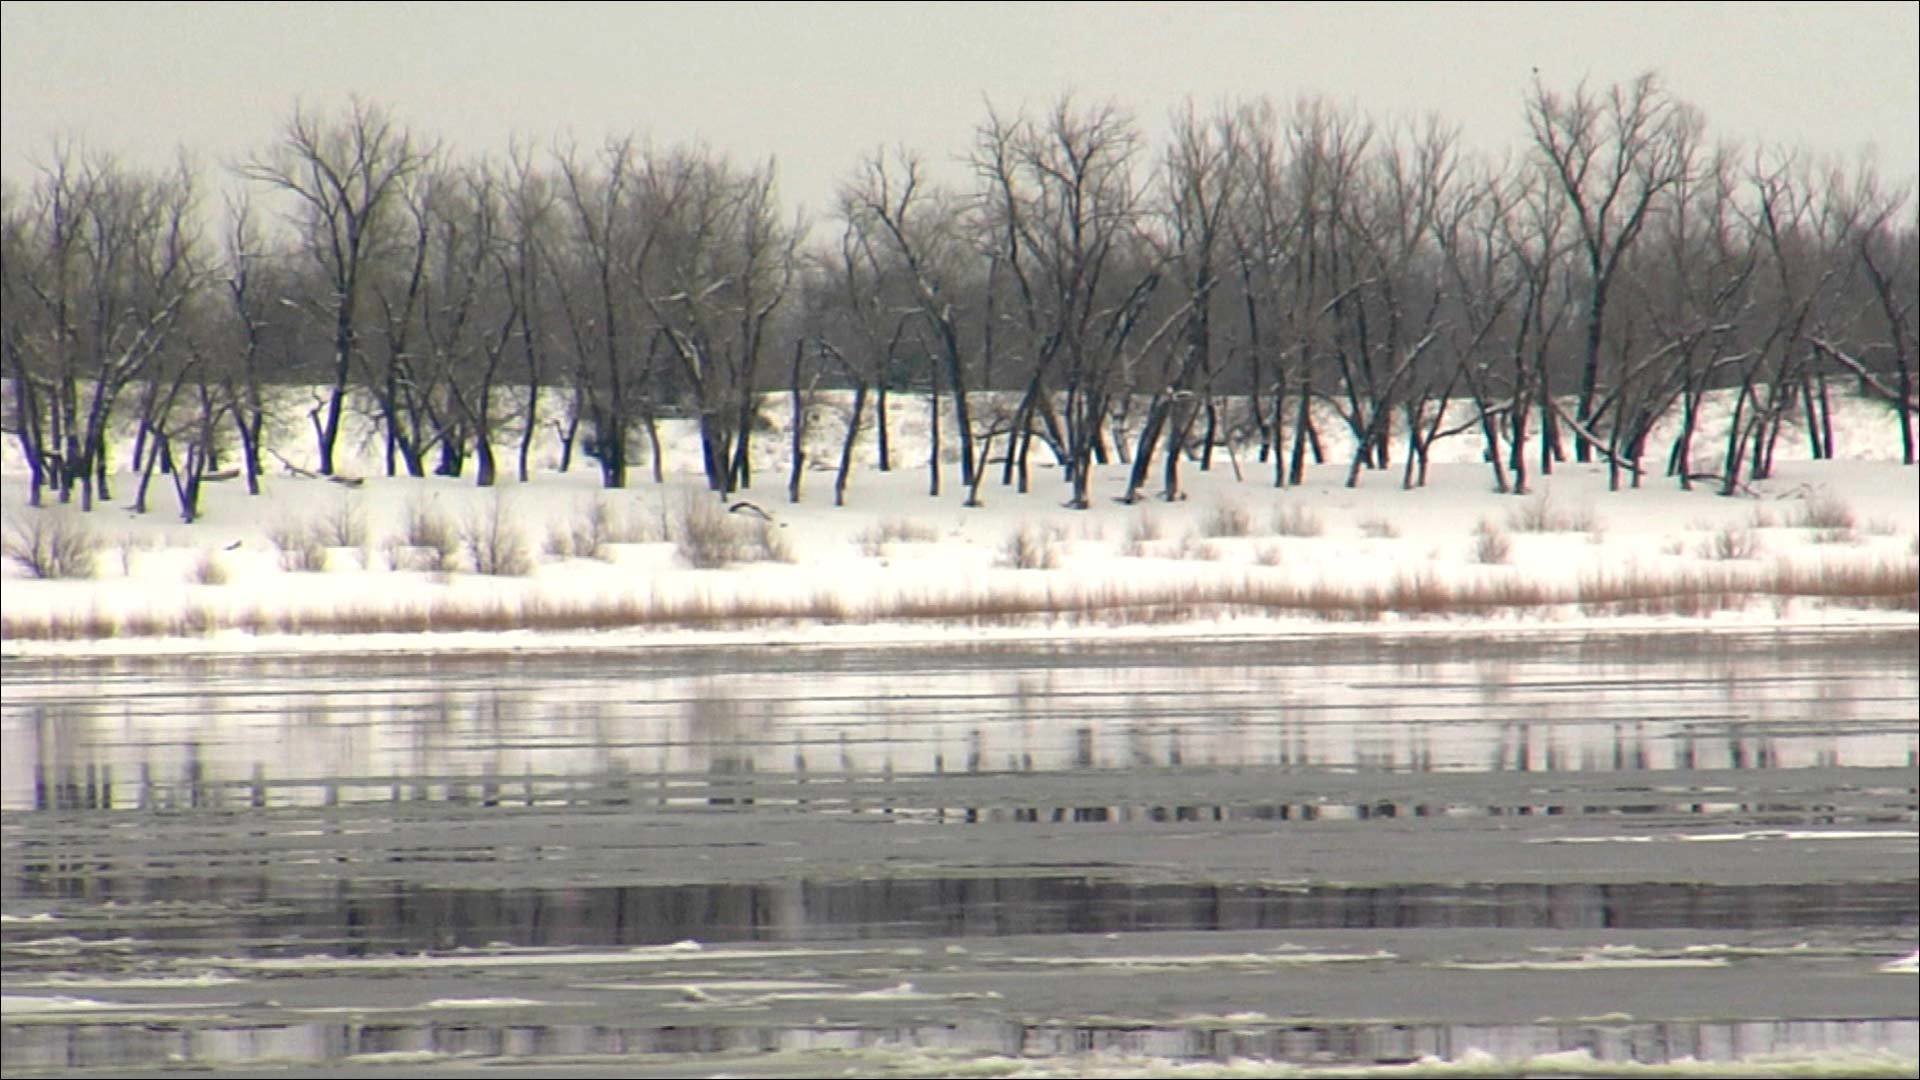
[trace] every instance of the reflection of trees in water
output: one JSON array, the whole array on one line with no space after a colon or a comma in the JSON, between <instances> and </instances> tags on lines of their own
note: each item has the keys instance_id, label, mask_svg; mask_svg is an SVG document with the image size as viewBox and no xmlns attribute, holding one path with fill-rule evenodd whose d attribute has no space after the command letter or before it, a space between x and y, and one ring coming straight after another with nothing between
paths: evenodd
<instances>
[{"instance_id":1,"label":"reflection of trees in water","mask_svg":"<svg viewBox=\"0 0 1920 1080\"><path fill-rule=\"evenodd\" d=\"M1015 657L1008 666L782 669L746 677L718 661L639 676L610 666L557 677L529 662L448 670L386 658L368 665L374 680L345 678L338 664L234 663L211 678L198 670L112 678L88 689L9 685L7 800L14 807L170 805L229 804L436 799L518 802L567 783L619 790L633 773L766 784L769 774L894 776L970 772L1191 768L1217 764L1287 768L1346 765L1387 770L1613 771L1913 765L1920 741L1891 716L1913 684L1910 673L1829 649L1810 658L1694 649L1665 636L1653 646L1526 652L1481 662L1455 645L1425 647L1397 670L1419 677L1372 683L1400 652L1320 669L1308 663L1163 665L1041 664Z\"/></svg>"},{"instance_id":2,"label":"reflection of trees in water","mask_svg":"<svg viewBox=\"0 0 1920 1080\"><path fill-rule=\"evenodd\" d=\"M740 700L719 679L706 679L685 706L686 744L695 756L696 766L703 761L710 789L739 788L739 794L712 794L707 801L714 805L751 804L751 776L759 770L758 755L777 725L783 707L780 702L764 699Z\"/></svg>"},{"instance_id":3,"label":"reflection of trees in water","mask_svg":"<svg viewBox=\"0 0 1920 1080\"><path fill-rule=\"evenodd\" d=\"M286 900L285 914L262 915L256 933L283 941L345 938L349 953L386 954L504 944L525 947L604 947L666 944L692 938L706 942L860 939L926 936L998 936L1191 930L1201 931L1429 928L1814 930L1826 926L1899 928L1910 921L1910 883L1792 884L1622 883L1532 883L1272 886L1255 883L1144 883L1071 876L1019 875L547 888L458 888L347 881L326 900ZM229 878L177 882L179 899L260 898L258 882Z\"/></svg>"}]
</instances>

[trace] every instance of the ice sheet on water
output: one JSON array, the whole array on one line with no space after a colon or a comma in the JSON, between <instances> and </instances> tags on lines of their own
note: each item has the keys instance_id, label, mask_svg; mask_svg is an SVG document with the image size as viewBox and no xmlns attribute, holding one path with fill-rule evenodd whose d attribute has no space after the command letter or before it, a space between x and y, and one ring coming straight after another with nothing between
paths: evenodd
<instances>
[{"instance_id":1,"label":"ice sheet on water","mask_svg":"<svg viewBox=\"0 0 1920 1080\"><path fill-rule=\"evenodd\" d=\"M1730 961L1717 957L1619 957L1593 956L1576 959L1469 962L1449 962L1440 966L1454 970L1485 971L1563 972L1639 969L1651 970L1712 968L1727 967Z\"/></svg>"},{"instance_id":2,"label":"ice sheet on water","mask_svg":"<svg viewBox=\"0 0 1920 1080\"><path fill-rule=\"evenodd\" d=\"M1617 843L1777 841L1832 841L1894 839L1909 842L1920 841L1920 832L1901 830L1749 830L1737 832L1682 834L1658 837L1640 834L1538 838L1526 841L1531 844L1592 844Z\"/></svg>"},{"instance_id":3,"label":"ice sheet on water","mask_svg":"<svg viewBox=\"0 0 1920 1080\"><path fill-rule=\"evenodd\" d=\"M238 977L210 972L188 975L150 975L94 976L69 973L55 973L36 979L9 980L12 986L25 988L102 989L175 989L209 987L246 982Z\"/></svg>"},{"instance_id":4,"label":"ice sheet on water","mask_svg":"<svg viewBox=\"0 0 1920 1080\"><path fill-rule=\"evenodd\" d=\"M1383 950L1358 953L1299 951L1254 952L1186 955L1148 954L1105 956L1012 956L995 958L986 962L1038 966L1146 968L1164 968L1274 966L1365 963L1397 960L1396 954Z\"/></svg>"},{"instance_id":5,"label":"ice sheet on water","mask_svg":"<svg viewBox=\"0 0 1920 1080\"><path fill-rule=\"evenodd\" d=\"M1892 974L1920 974L1920 949L1908 955L1908 956L1882 964L1876 969L1881 972Z\"/></svg>"},{"instance_id":6,"label":"ice sheet on water","mask_svg":"<svg viewBox=\"0 0 1920 1080\"><path fill-rule=\"evenodd\" d=\"M667 945L608 951L580 951L529 949L494 952L463 952L363 957L344 957L320 954L297 957L232 957L195 961L218 969L292 972L409 970L551 966L603 966L671 963L695 954L703 961L799 959L872 954L875 950L787 948L765 949L709 949L691 941Z\"/></svg>"},{"instance_id":7,"label":"ice sheet on water","mask_svg":"<svg viewBox=\"0 0 1920 1080\"><path fill-rule=\"evenodd\" d=\"M1103 1077L1114 1078L1374 1078L1378 1080L1418 1080L1422 1078L1588 1077L1661 1078L1722 1077L1732 1071L1752 1077L1911 1077L1917 1067L1914 1059L1883 1051L1834 1051L1806 1054L1764 1055L1741 1058L1733 1071L1728 1062L1682 1058L1660 1064L1598 1058L1585 1049L1507 1058L1479 1049L1467 1049L1450 1058L1427 1056L1411 1062L1390 1064L1318 1065L1255 1059L1197 1061L1147 1056L1092 1054L1046 1057L963 1057L936 1051L881 1047L831 1055L845 1075L934 1076L986 1076L1028 1078Z\"/></svg>"},{"instance_id":8,"label":"ice sheet on water","mask_svg":"<svg viewBox=\"0 0 1920 1080\"><path fill-rule=\"evenodd\" d=\"M0 996L0 1016L12 1018L87 1012L171 1012L187 1009L195 1010L227 1007L227 1003L169 1003L164 1006L136 1003L115 1002L64 995L45 996L5 994Z\"/></svg>"}]
</instances>

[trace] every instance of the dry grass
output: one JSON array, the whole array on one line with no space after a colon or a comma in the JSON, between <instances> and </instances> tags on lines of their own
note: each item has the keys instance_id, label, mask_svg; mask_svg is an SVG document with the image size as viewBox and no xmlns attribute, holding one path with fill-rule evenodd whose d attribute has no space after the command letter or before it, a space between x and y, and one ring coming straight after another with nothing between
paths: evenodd
<instances>
[{"instance_id":1,"label":"dry grass","mask_svg":"<svg viewBox=\"0 0 1920 1080\"><path fill-rule=\"evenodd\" d=\"M203 549L198 554L194 562L188 569L187 578L190 582L203 585L220 586L228 584L230 579L227 569L218 557L217 553L209 549Z\"/></svg>"},{"instance_id":2,"label":"dry grass","mask_svg":"<svg viewBox=\"0 0 1920 1080\"><path fill-rule=\"evenodd\" d=\"M20 510L0 533L0 555L16 564L30 577L42 579L83 579L94 577L100 542L94 531L67 509Z\"/></svg>"},{"instance_id":3,"label":"dry grass","mask_svg":"<svg viewBox=\"0 0 1920 1080\"><path fill-rule=\"evenodd\" d=\"M1306 538L1322 536L1325 528L1322 519L1311 511L1296 505L1290 505L1278 509L1273 516L1271 523L1273 533L1280 536Z\"/></svg>"},{"instance_id":4,"label":"dry grass","mask_svg":"<svg viewBox=\"0 0 1920 1080\"><path fill-rule=\"evenodd\" d=\"M122 577L132 577L133 556L140 546L131 534L122 533L111 544Z\"/></svg>"},{"instance_id":5,"label":"dry grass","mask_svg":"<svg viewBox=\"0 0 1920 1080\"><path fill-rule=\"evenodd\" d=\"M1602 529L1597 515L1591 506L1584 505L1570 510L1555 506L1547 493L1543 492L1528 498L1508 514L1507 521L1509 527L1516 532L1527 533L1567 532L1592 533Z\"/></svg>"},{"instance_id":6,"label":"dry grass","mask_svg":"<svg viewBox=\"0 0 1920 1080\"><path fill-rule=\"evenodd\" d=\"M1502 576L1449 583L1432 570L1406 572L1383 584L1345 585L1268 574L1174 583L1058 582L1039 589L1009 584L897 593L860 608L829 592L787 597L749 594L724 598L615 595L577 603L446 599L419 606L366 605L341 609L260 611L201 606L175 612L113 615L94 609L0 615L0 638L46 640L197 635L232 629L255 633L406 633L521 629L547 631L667 626L726 627L790 620L849 622L942 621L990 626L1028 621L1146 624L1241 615L1297 615L1334 621L1372 620L1391 614L1408 617L1527 615L1562 609L1588 615L1706 615L1755 603L1809 599L1844 606L1920 611L1920 559L1849 559L1806 564L1698 567L1675 573L1637 569L1589 574L1573 585L1554 585Z\"/></svg>"},{"instance_id":7,"label":"dry grass","mask_svg":"<svg viewBox=\"0 0 1920 1080\"><path fill-rule=\"evenodd\" d=\"M1245 537L1252 531L1252 516L1243 505L1228 503L1220 503L1211 507L1204 517L1201 526L1203 534L1208 537Z\"/></svg>"},{"instance_id":8,"label":"dry grass","mask_svg":"<svg viewBox=\"0 0 1920 1080\"><path fill-rule=\"evenodd\" d=\"M1754 559L1760 553L1761 545L1757 533L1751 528L1726 524L1710 532L1709 536L1699 544L1698 554L1701 559L1716 561L1733 561Z\"/></svg>"},{"instance_id":9,"label":"dry grass","mask_svg":"<svg viewBox=\"0 0 1920 1080\"><path fill-rule=\"evenodd\" d=\"M342 496L315 519L312 529L321 546L336 548L365 548L368 538L368 530L364 511L358 500L350 496Z\"/></svg>"},{"instance_id":10,"label":"dry grass","mask_svg":"<svg viewBox=\"0 0 1920 1080\"><path fill-rule=\"evenodd\" d=\"M388 561L394 568L425 572L449 572L456 566L461 545L458 532L450 520L430 503L416 499L406 504L400 536L387 542Z\"/></svg>"},{"instance_id":11,"label":"dry grass","mask_svg":"<svg viewBox=\"0 0 1920 1080\"><path fill-rule=\"evenodd\" d=\"M784 563L792 563L794 559L792 548L786 537L773 522L755 518L747 525L745 548L749 561Z\"/></svg>"},{"instance_id":12,"label":"dry grass","mask_svg":"<svg viewBox=\"0 0 1920 1080\"><path fill-rule=\"evenodd\" d=\"M720 568L740 559L737 536L725 511L711 499L695 494L688 494L682 501L671 536L681 559L689 566L701 569Z\"/></svg>"},{"instance_id":13,"label":"dry grass","mask_svg":"<svg viewBox=\"0 0 1920 1080\"><path fill-rule=\"evenodd\" d=\"M790 545L775 523L759 517L729 514L715 499L689 493L682 501L669 534L682 561L696 569L715 569L742 562L792 562L793 556Z\"/></svg>"},{"instance_id":14,"label":"dry grass","mask_svg":"<svg viewBox=\"0 0 1920 1080\"><path fill-rule=\"evenodd\" d=\"M589 558L610 562L613 557L612 544L648 542L655 539L654 532L639 521L626 518L602 495L580 502L568 522L550 527L543 544L543 551L550 559Z\"/></svg>"},{"instance_id":15,"label":"dry grass","mask_svg":"<svg viewBox=\"0 0 1920 1080\"><path fill-rule=\"evenodd\" d=\"M1400 533L1397 527L1391 522L1383 518L1375 516L1360 520L1357 524L1363 536L1375 539L1390 539L1399 537Z\"/></svg>"},{"instance_id":16,"label":"dry grass","mask_svg":"<svg viewBox=\"0 0 1920 1080\"><path fill-rule=\"evenodd\" d=\"M1808 496L1799 509L1792 522L1793 527L1818 530L1844 530L1850 533L1856 522L1854 511L1842 500L1828 492L1816 492Z\"/></svg>"},{"instance_id":17,"label":"dry grass","mask_svg":"<svg viewBox=\"0 0 1920 1080\"><path fill-rule=\"evenodd\" d=\"M533 562L524 534L512 521L510 500L497 489L485 506L471 515L461 526L460 539L473 573L493 576L524 576L532 572Z\"/></svg>"},{"instance_id":18,"label":"dry grass","mask_svg":"<svg viewBox=\"0 0 1920 1080\"><path fill-rule=\"evenodd\" d=\"M1502 565L1509 560L1511 553L1511 540L1492 520L1482 518L1474 530L1473 558L1475 562L1485 565Z\"/></svg>"},{"instance_id":19,"label":"dry grass","mask_svg":"<svg viewBox=\"0 0 1920 1080\"><path fill-rule=\"evenodd\" d=\"M290 518L269 523L265 530L268 541L277 550L279 563L283 571L317 573L325 570L327 559L326 547L319 528L297 518Z\"/></svg>"},{"instance_id":20,"label":"dry grass","mask_svg":"<svg viewBox=\"0 0 1920 1080\"><path fill-rule=\"evenodd\" d=\"M1058 567L1060 559L1057 538L1048 530L1028 525L1015 530L1006 537L1000 548L998 563L1003 566L1019 569L1039 569L1050 570Z\"/></svg>"},{"instance_id":21,"label":"dry grass","mask_svg":"<svg viewBox=\"0 0 1920 1080\"><path fill-rule=\"evenodd\" d=\"M1148 553L1147 545L1161 540L1164 534L1163 525L1158 518L1150 514L1144 514L1129 521L1125 539L1120 550L1123 555L1130 557L1145 557Z\"/></svg>"},{"instance_id":22,"label":"dry grass","mask_svg":"<svg viewBox=\"0 0 1920 1080\"><path fill-rule=\"evenodd\" d=\"M907 518L891 518L877 523L855 535L854 542L865 555L874 558L884 557L889 544L898 542L915 543L930 543L938 540L938 534L933 528Z\"/></svg>"}]
</instances>

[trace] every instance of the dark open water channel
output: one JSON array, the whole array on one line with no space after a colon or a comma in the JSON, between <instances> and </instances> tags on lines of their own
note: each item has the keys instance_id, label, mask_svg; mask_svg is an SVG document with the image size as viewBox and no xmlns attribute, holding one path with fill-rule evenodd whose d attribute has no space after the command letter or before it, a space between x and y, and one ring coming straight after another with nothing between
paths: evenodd
<instances>
[{"instance_id":1,"label":"dark open water channel","mask_svg":"<svg viewBox=\"0 0 1920 1080\"><path fill-rule=\"evenodd\" d=\"M6 1074L276 1068L281 1075L789 1075L937 1075L973 1067L1025 1075L1144 1074L1209 1061L1252 1075L1301 1068L1421 1071L1426 1057L1532 1071L1705 1059L1750 1072L1795 1066L1912 1075L1920 1062L1916 832L1920 633L1647 634L1502 642L1342 638L889 649L760 648L461 655L0 662Z\"/></svg>"}]
</instances>

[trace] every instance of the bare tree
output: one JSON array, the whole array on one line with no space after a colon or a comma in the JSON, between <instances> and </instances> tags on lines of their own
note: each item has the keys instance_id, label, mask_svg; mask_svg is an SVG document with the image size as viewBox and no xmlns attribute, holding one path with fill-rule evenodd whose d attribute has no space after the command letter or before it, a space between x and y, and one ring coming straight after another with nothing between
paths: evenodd
<instances>
[{"instance_id":1,"label":"bare tree","mask_svg":"<svg viewBox=\"0 0 1920 1080\"><path fill-rule=\"evenodd\" d=\"M632 303L628 270L638 256L641 235L639 162L631 138L605 142L597 164L582 161L572 149L557 156L563 190L562 202L571 227L570 243L547 252L574 357L574 384L593 425L591 454L598 460L606 488L626 487L629 428L643 408L645 389L638 366L636 342L646 335Z\"/></svg>"},{"instance_id":2,"label":"bare tree","mask_svg":"<svg viewBox=\"0 0 1920 1080\"><path fill-rule=\"evenodd\" d=\"M987 190L982 200L987 235L995 237L994 256L1013 283L1015 306L1033 371L1016 422L1016 438L1030 441L1032 416L1052 417L1048 388L1055 378L1065 396L1065 425L1058 442L1068 475L1070 507L1089 506L1090 474L1123 356L1161 276L1138 242L1139 191L1130 167L1140 142L1131 121L1111 105L1082 110L1063 99L1040 124L1024 118L1010 121L993 114L977 134L974 162Z\"/></svg>"},{"instance_id":3,"label":"bare tree","mask_svg":"<svg viewBox=\"0 0 1920 1080\"><path fill-rule=\"evenodd\" d=\"M963 486L977 491L974 475L986 462L975 459L969 389L963 357L960 304L956 297L965 241L959 230L959 211L950 198L927 185L919 157L900 149L890 157L878 152L863 161L854 179L841 188L841 211L866 261L873 267L899 265L911 290L907 308L920 320L937 353L955 409Z\"/></svg>"},{"instance_id":4,"label":"bare tree","mask_svg":"<svg viewBox=\"0 0 1920 1080\"><path fill-rule=\"evenodd\" d=\"M1180 498L1178 467L1199 398L1206 393L1202 382L1214 371L1215 297L1226 255L1228 214L1237 207L1239 184L1246 178L1238 160L1244 146L1237 114L1224 110L1209 120L1201 120L1190 103L1173 117L1172 141L1162 166L1160 260L1175 279L1182 299L1167 321L1181 327L1154 384L1152 400L1134 453L1124 501L1134 503L1150 468L1160 438L1167 438L1162 497L1170 501ZM1133 379L1122 376L1121 392L1130 394Z\"/></svg>"},{"instance_id":5,"label":"bare tree","mask_svg":"<svg viewBox=\"0 0 1920 1080\"><path fill-rule=\"evenodd\" d=\"M521 360L518 371L524 387L517 458L517 478L524 483L530 479L529 457L540 423L540 407L546 382L551 376L547 362L550 346L547 318L548 248L555 242L554 229L559 204L550 178L536 169L530 152L516 144L509 152L503 185L505 202L504 251L500 258L508 305L515 314L513 329ZM657 453L653 459L657 477L661 465Z\"/></svg>"},{"instance_id":6,"label":"bare tree","mask_svg":"<svg viewBox=\"0 0 1920 1080\"><path fill-rule=\"evenodd\" d=\"M278 142L267 154L239 167L241 175L294 196L300 203L295 215L305 252L324 272L331 294L311 301L330 324L333 361L331 386L324 406L325 416L314 420L321 474L333 475L340 419L359 339L358 311L367 267L387 218L400 199L400 185L437 155L436 146L419 142L380 107L355 98L341 118L327 119L297 105Z\"/></svg>"},{"instance_id":7,"label":"bare tree","mask_svg":"<svg viewBox=\"0 0 1920 1080\"><path fill-rule=\"evenodd\" d=\"M1625 255L1631 250L1662 196L1686 174L1698 120L1692 110L1669 96L1654 74L1648 73L1598 96L1581 83L1569 97L1547 90L1537 77L1526 103L1527 121L1542 164L1574 213L1574 224L1586 266L1584 325L1585 343L1575 414L1577 461L1589 462L1594 441L1591 435L1609 298Z\"/></svg>"},{"instance_id":8,"label":"bare tree","mask_svg":"<svg viewBox=\"0 0 1920 1080\"><path fill-rule=\"evenodd\" d=\"M1837 174L1828 182L1835 215L1850 224L1843 253L1865 278L1871 300L1860 305L1837 302L1823 315L1812 342L1821 355L1853 375L1865 392L1891 407L1900 432L1904 464L1916 462L1916 417L1920 417L1920 388L1916 387L1916 310L1920 308L1920 230L1910 189L1883 190L1872 169L1863 167L1849 184Z\"/></svg>"},{"instance_id":9,"label":"bare tree","mask_svg":"<svg viewBox=\"0 0 1920 1080\"><path fill-rule=\"evenodd\" d=\"M758 369L767 339L768 321L785 297L795 275L800 225L783 226L774 203L773 162L743 173L710 154L685 150L649 156L645 173L645 235L629 268L632 286L640 292L692 392L699 413L704 466L711 489L724 495L751 484L750 441L757 414Z\"/></svg>"},{"instance_id":10,"label":"bare tree","mask_svg":"<svg viewBox=\"0 0 1920 1080\"><path fill-rule=\"evenodd\" d=\"M28 197L7 209L5 287L8 308L3 336L22 442L36 483L50 482L67 502L77 482L83 509L91 509L95 498L109 499L106 437L119 395L143 378L175 329L185 306L203 283L192 169L183 160L166 173L149 174L129 169L106 157L81 158L63 149Z\"/></svg>"}]
</instances>

